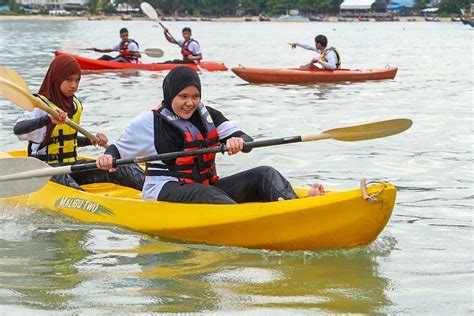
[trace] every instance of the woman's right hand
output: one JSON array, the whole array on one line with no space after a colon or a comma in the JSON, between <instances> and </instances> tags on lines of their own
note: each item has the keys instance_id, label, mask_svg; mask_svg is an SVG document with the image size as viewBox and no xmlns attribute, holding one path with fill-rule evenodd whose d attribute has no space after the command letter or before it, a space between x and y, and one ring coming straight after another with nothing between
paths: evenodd
<instances>
[{"instance_id":1,"label":"woman's right hand","mask_svg":"<svg viewBox=\"0 0 474 316\"><path fill-rule=\"evenodd\" d=\"M96 159L96 165L98 169L105 170L110 172L114 172L117 170L113 165L114 160L112 156L107 154L102 156L101 156Z\"/></svg>"},{"instance_id":2,"label":"woman's right hand","mask_svg":"<svg viewBox=\"0 0 474 316\"><path fill-rule=\"evenodd\" d=\"M59 109L55 111L57 111L58 115L57 117L52 116L54 115L49 114L50 119L53 124L57 125L66 123L67 119L67 113Z\"/></svg>"}]
</instances>

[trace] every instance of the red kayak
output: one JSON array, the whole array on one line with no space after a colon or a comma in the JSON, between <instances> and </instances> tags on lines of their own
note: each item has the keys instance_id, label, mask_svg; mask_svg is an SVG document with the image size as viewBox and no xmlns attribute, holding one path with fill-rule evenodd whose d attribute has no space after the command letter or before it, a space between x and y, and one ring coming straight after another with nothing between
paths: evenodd
<instances>
[{"instance_id":1,"label":"red kayak","mask_svg":"<svg viewBox=\"0 0 474 316\"><path fill-rule=\"evenodd\" d=\"M324 69L312 70L304 70L296 68L256 68L236 67L231 69L235 74L244 80L253 83L274 83L295 84L299 84L323 82L361 81L368 80L372 80L393 79L396 75L398 68L394 67L380 69L358 70L343 69L331 70Z\"/></svg>"},{"instance_id":2,"label":"red kayak","mask_svg":"<svg viewBox=\"0 0 474 316\"><path fill-rule=\"evenodd\" d=\"M93 59L70 54L69 54L77 60L83 70L111 70L132 69L154 71L161 71L170 70L178 66L185 66L190 67L197 71L203 70L212 71L225 71L229 69L222 63L215 62L211 61L201 61L198 65L194 64L165 64L155 63L147 64L141 63L137 64L106 61ZM55 54L57 56L68 54L64 52L56 51Z\"/></svg>"}]
</instances>

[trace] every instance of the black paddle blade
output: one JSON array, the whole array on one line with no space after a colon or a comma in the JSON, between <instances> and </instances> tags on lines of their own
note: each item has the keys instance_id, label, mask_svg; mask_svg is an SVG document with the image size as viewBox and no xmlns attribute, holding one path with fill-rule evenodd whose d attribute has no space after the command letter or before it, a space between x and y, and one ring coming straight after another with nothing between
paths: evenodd
<instances>
[{"instance_id":1,"label":"black paddle blade","mask_svg":"<svg viewBox=\"0 0 474 316\"><path fill-rule=\"evenodd\" d=\"M35 158L25 158L6 158L0 159L0 169L1 173L0 180L0 198L10 197L32 193L43 187L50 179L51 175L41 175L35 176L35 172L39 170L44 171L44 169L52 169L49 165Z\"/></svg>"}]
</instances>

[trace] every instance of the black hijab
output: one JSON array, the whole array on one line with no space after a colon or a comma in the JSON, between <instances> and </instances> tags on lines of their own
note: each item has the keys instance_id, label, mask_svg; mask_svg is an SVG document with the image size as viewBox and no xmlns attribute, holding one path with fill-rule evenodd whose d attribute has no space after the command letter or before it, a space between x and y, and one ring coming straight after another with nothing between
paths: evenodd
<instances>
[{"instance_id":1,"label":"black hijab","mask_svg":"<svg viewBox=\"0 0 474 316\"><path fill-rule=\"evenodd\" d=\"M165 78L163 82L163 97L164 95L163 105L169 109L169 110L173 111L171 105L173 100L179 93L181 91L189 86L195 85L201 94L201 84L200 79L196 71L189 67L183 66L179 66L172 69Z\"/></svg>"},{"instance_id":2,"label":"black hijab","mask_svg":"<svg viewBox=\"0 0 474 316\"><path fill-rule=\"evenodd\" d=\"M199 76L195 70L189 67L183 66L179 66L172 69L165 78L163 82L163 94L164 98L163 102L163 106L167 108L174 113L171 105L174 98L184 89L190 86L195 85L201 95L201 84ZM196 126L204 136L205 128L197 109L188 120Z\"/></svg>"}]
</instances>

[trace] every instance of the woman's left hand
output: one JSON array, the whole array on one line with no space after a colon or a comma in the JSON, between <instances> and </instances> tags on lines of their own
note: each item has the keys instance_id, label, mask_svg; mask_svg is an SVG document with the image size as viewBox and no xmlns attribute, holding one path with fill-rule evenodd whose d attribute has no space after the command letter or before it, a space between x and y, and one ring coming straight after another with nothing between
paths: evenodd
<instances>
[{"instance_id":1,"label":"woman's left hand","mask_svg":"<svg viewBox=\"0 0 474 316\"><path fill-rule=\"evenodd\" d=\"M108 142L108 138L102 133L97 133L96 136L99 140L99 142L97 143L91 142L95 145L98 145L102 147L104 147L106 146Z\"/></svg>"},{"instance_id":2,"label":"woman's left hand","mask_svg":"<svg viewBox=\"0 0 474 316\"><path fill-rule=\"evenodd\" d=\"M233 137L229 139L228 139L226 143L226 146L228 150L228 154L231 155L235 154L241 151L242 151L244 145L244 141L242 138L238 137Z\"/></svg>"}]
</instances>

